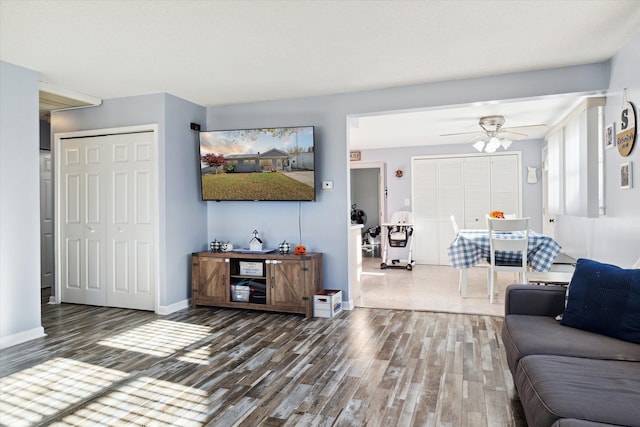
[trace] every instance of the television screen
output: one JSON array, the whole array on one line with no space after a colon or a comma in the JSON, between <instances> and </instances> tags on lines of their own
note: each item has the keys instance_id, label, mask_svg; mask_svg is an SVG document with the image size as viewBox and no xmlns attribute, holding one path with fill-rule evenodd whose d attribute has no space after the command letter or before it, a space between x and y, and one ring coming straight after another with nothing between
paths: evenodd
<instances>
[{"instance_id":1,"label":"television screen","mask_svg":"<svg viewBox=\"0 0 640 427\"><path fill-rule=\"evenodd\" d=\"M305 127L289 127L210 131L200 132L200 163L202 200L209 201L237 200L288 201L315 201L314 126Z\"/></svg>"}]
</instances>

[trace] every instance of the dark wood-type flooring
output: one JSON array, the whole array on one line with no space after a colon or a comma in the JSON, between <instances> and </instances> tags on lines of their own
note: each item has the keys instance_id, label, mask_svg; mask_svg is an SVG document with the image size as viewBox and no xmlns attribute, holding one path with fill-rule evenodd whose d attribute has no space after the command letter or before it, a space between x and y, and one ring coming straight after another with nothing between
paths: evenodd
<instances>
[{"instance_id":1,"label":"dark wood-type flooring","mask_svg":"<svg viewBox=\"0 0 640 427\"><path fill-rule=\"evenodd\" d=\"M186 309L165 317L142 311L66 304L42 305L43 325L48 336L0 351L0 423L7 426L38 425L83 426L110 425L191 426L526 426L522 408L515 394L500 337L501 317L377 309L354 309L331 319L309 319L296 315L209 308Z\"/></svg>"}]
</instances>

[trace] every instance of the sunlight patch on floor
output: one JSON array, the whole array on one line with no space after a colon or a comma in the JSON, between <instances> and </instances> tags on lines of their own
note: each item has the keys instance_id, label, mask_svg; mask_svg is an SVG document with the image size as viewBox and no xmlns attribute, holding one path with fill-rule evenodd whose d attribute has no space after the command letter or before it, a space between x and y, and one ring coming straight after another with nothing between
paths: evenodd
<instances>
[{"instance_id":1,"label":"sunlight patch on floor","mask_svg":"<svg viewBox=\"0 0 640 427\"><path fill-rule=\"evenodd\" d=\"M33 425L74 405L85 400L127 377L128 373L64 358L56 358L0 379L0 418L2 424L15 427Z\"/></svg>"},{"instance_id":2,"label":"sunlight patch on floor","mask_svg":"<svg viewBox=\"0 0 640 427\"><path fill-rule=\"evenodd\" d=\"M105 340L99 341L98 344L126 350L138 352L158 357L166 357L208 336L209 332L209 327L180 322L161 320L157 320L150 323L127 331Z\"/></svg>"},{"instance_id":3,"label":"sunlight patch on floor","mask_svg":"<svg viewBox=\"0 0 640 427\"><path fill-rule=\"evenodd\" d=\"M202 426L207 417L208 407L207 393L199 389L148 377L141 377L120 386L104 396L83 407L74 413L63 418L58 422L51 425L58 426L114 425L193 426Z\"/></svg>"}]
</instances>

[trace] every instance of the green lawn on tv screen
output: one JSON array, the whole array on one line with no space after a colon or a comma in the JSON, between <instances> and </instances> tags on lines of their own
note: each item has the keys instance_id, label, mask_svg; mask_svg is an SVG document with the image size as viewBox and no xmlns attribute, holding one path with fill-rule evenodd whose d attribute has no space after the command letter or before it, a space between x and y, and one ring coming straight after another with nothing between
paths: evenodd
<instances>
[{"instance_id":1,"label":"green lawn on tv screen","mask_svg":"<svg viewBox=\"0 0 640 427\"><path fill-rule=\"evenodd\" d=\"M313 200L315 191L313 187L277 172L257 173L223 173L202 175L203 199L208 200Z\"/></svg>"}]
</instances>

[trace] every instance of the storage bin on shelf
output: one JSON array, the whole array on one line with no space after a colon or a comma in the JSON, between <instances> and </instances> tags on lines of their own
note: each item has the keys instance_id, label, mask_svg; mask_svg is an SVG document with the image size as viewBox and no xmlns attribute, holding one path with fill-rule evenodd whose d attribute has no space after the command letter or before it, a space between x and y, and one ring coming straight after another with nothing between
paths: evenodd
<instances>
[{"instance_id":1,"label":"storage bin on shelf","mask_svg":"<svg viewBox=\"0 0 640 427\"><path fill-rule=\"evenodd\" d=\"M314 301L313 305L315 317L332 318L342 311L342 291L338 290L322 290L314 295Z\"/></svg>"}]
</instances>

